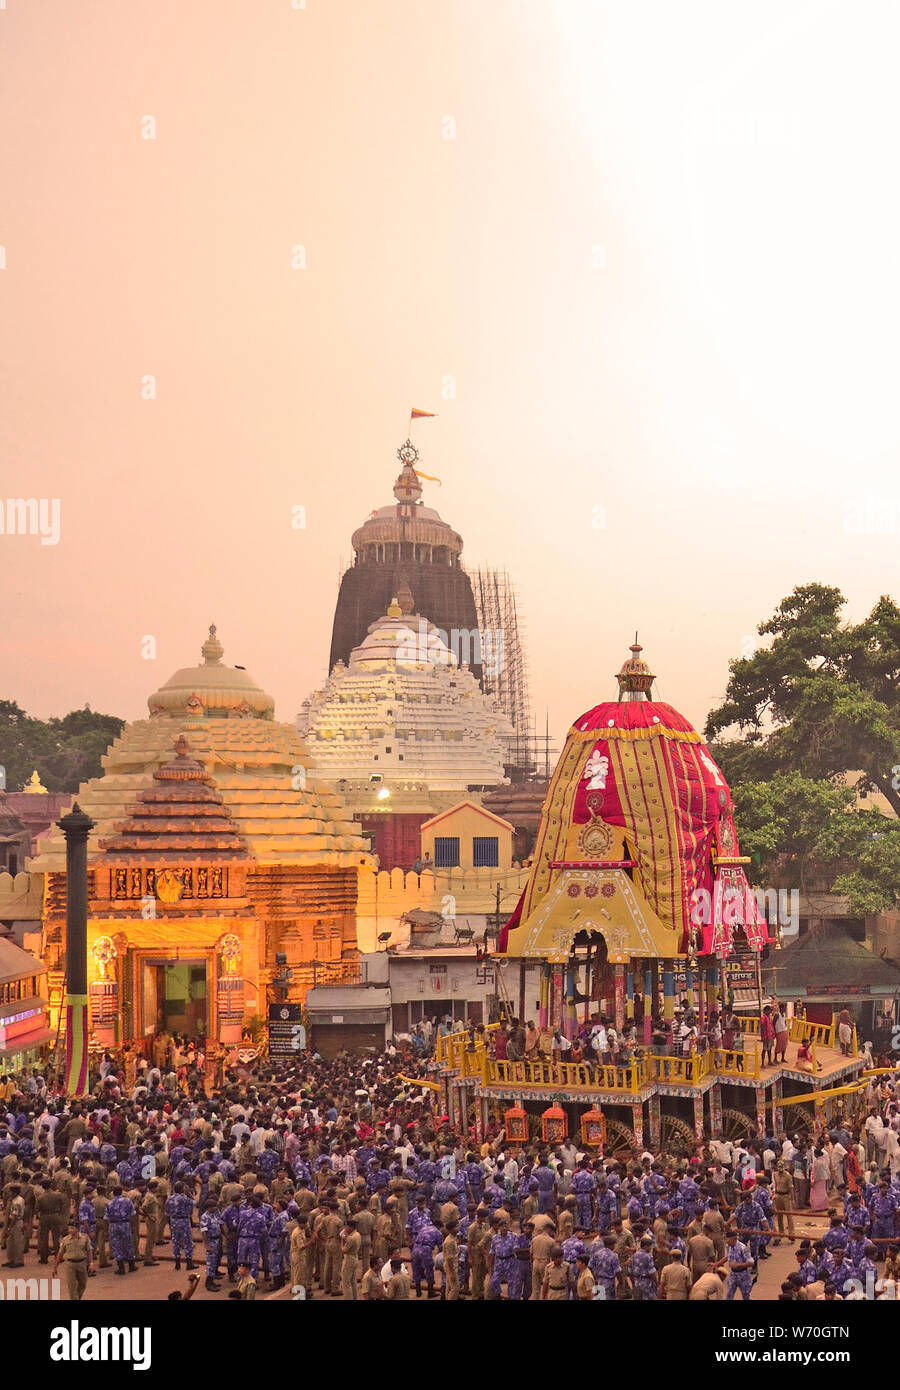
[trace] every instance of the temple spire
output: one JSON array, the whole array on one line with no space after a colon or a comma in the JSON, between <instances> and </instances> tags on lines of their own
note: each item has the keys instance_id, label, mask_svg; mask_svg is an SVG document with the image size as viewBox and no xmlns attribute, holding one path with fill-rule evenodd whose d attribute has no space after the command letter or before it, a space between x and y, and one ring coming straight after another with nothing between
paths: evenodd
<instances>
[{"instance_id":1,"label":"temple spire","mask_svg":"<svg viewBox=\"0 0 900 1390\"><path fill-rule=\"evenodd\" d=\"M402 503L415 503L420 499L422 492L422 486L414 466L418 459L418 451L408 438L403 445L397 450L397 456L403 465L402 469L395 482L393 490L395 498Z\"/></svg>"},{"instance_id":2,"label":"temple spire","mask_svg":"<svg viewBox=\"0 0 900 1390\"><path fill-rule=\"evenodd\" d=\"M224 648L217 636L217 630L215 624L210 624L208 637L202 646L201 650L205 663L211 665L219 664L224 654Z\"/></svg>"},{"instance_id":3,"label":"temple spire","mask_svg":"<svg viewBox=\"0 0 900 1390\"><path fill-rule=\"evenodd\" d=\"M624 662L616 677L619 685L619 700L634 700L648 698L651 687L655 677L649 666L641 657L642 647L638 641L638 634L636 630L634 643L630 647L631 657Z\"/></svg>"}]
</instances>

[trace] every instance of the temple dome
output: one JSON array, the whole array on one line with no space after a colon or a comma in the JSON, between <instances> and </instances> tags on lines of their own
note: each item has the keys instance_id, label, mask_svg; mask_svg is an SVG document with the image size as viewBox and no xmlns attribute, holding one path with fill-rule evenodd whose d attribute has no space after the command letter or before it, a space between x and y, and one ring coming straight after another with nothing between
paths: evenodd
<instances>
[{"instance_id":1,"label":"temple dome","mask_svg":"<svg viewBox=\"0 0 900 1390\"><path fill-rule=\"evenodd\" d=\"M463 537L421 500L423 477L417 470L418 453L409 439L397 452L402 466L393 488L395 503L375 508L352 535L353 563L343 572L333 623L328 670L332 671L340 660L347 667L353 651L365 642L370 623L384 617L391 601L406 580L415 588L419 610L445 631L475 631L479 622L472 582L461 563ZM483 673L479 663L472 662L472 674L481 684Z\"/></svg>"},{"instance_id":2,"label":"temple dome","mask_svg":"<svg viewBox=\"0 0 900 1390\"><path fill-rule=\"evenodd\" d=\"M224 649L216 634L216 626L211 624L208 637L200 649L204 661L197 666L177 670L162 687L147 699L151 716L188 714L195 717L240 717L273 718L274 699L259 687L251 675L244 669L223 664Z\"/></svg>"},{"instance_id":3,"label":"temple dome","mask_svg":"<svg viewBox=\"0 0 900 1390\"><path fill-rule=\"evenodd\" d=\"M336 662L326 685L305 700L297 721L317 768L350 796L362 789L368 794L373 777L380 787L454 794L503 784L507 744L514 736L510 721L481 690L467 662L481 657L470 651L451 651L447 635L416 611L409 585L400 584L385 613L370 624L365 639L351 651L349 663Z\"/></svg>"},{"instance_id":4,"label":"temple dome","mask_svg":"<svg viewBox=\"0 0 900 1390\"><path fill-rule=\"evenodd\" d=\"M399 603L395 599L385 615L369 625L367 635L361 644L352 650L349 663L349 671L387 670L393 668L412 669L438 665L457 665L457 659L447 645L438 629L432 624L418 615L403 612Z\"/></svg>"},{"instance_id":5,"label":"temple dome","mask_svg":"<svg viewBox=\"0 0 900 1390\"><path fill-rule=\"evenodd\" d=\"M179 671L149 700L151 717L128 724L102 757L103 774L79 786L79 803L97 824L89 836L89 858L103 853L102 842L122 850L118 836L138 837L148 825L152 807L196 800L198 805L212 804L205 788L209 777L233 827L214 826L225 840L236 834L246 846L249 857L261 864L357 867L366 849L344 799L320 775L295 727L272 719L273 701L245 671L222 664L222 648L213 627L202 649L204 664ZM30 867L33 872L62 872L65 866L65 841L57 825L41 838ZM173 742L183 735L191 751L172 758Z\"/></svg>"},{"instance_id":6,"label":"temple dome","mask_svg":"<svg viewBox=\"0 0 900 1390\"><path fill-rule=\"evenodd\" d=\"M402 466L393 488L396 504L377 508L353 534L351 543L357 555L366 551L368 547L394 543L440 547L450 556L458 557L463 547L462 537L447 524L434 509L424 506L421 501L422 487L418 473L414 465L418 460L418 452L408 439L397 452Z\"/></svg>"}]
</instances>

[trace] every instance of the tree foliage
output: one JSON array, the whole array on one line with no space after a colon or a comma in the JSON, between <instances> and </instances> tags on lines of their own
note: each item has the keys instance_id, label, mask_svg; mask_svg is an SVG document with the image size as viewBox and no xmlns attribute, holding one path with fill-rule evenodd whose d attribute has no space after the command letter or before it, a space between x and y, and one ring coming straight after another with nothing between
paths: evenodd
<instances>
[{"instance_id":1,"label":"tree foliage","mask_svg":"<svg viewBox=\"0 0 900 1390\"><path fill-rule=\"evenodd\" d=\"M710 713L705 730L733 790L742 850L754 856L753 876L774 886L807 886L810 874L830 868L833 890L848 894L853 912L863 915L900 904L900 823L877 812L857 809L856 794L880 791L895 813L900 816L900 610L890 597L882 596L866 619L856 624L840 621L845 601L838 589L818 584L798 586L757 630L768 641L747 658L732 661L724 702Z\"/></svg>"},{"instance_id":2,"label":"tree foliage","mask_svg":"<svg viewBox=\"0 0 900 1390\"><path fill-rule=\"evenodd\" d=\"M35 769L47 791L76 792L80 784L102 773L101 757L124 726L124 721L112 716L95 713L88 708L73 711L62 717L44 721L31 717L14 701L4 700L0 702L0 765L5 771L6 791L20 791Z\"/></svg>"}]
</instances>

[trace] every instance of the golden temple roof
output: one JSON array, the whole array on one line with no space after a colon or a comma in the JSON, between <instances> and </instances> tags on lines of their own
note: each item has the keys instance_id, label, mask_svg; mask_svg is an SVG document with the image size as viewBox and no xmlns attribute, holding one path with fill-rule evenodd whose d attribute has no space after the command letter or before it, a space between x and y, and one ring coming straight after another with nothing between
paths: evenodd
<instances>
[{"instance_id":1,"label":"golden temple roof","mask_svg":"<svg viewBox=\"0 0 900 1390\"><path fill-rule=\"evenodd\" d=\"M213 717L249 718L253 717L272 718L274 711L274 699L260 688L252 676L243 668L223 665L224 648L218 638L215 625L210 625L208 637L201 647L203 662L195 667L183 668L175 672L163 686L147 699L151 716L187 713L191 715L207 714Z\"/></svg>"},{"instance_id":2,"label":"golden temple roof","mask_svg":"<svg viewBox=\"0 0 900 1390\"><path fill-rule=\"evenodd\" d=\"M175 744L176 757L153 773L155 786L142 792L126 820L117 825L113 835L98 842L104 852L124 857L197 856L220 858L248 857L248 849L233 823L222 797L201 764L190 756L190 748L182 733Z\"/></svg>"},{"instance_id":3,"label":"golden temple roof","mask_svg":"<svg viewBox=\"0 0 900 1390\"><path fill-rule=\"evenodd\" d=\"M368 850L345 803L329 783L318 778L304 740L293 726L272 719L273 703L246 672L221 665L222 649L213 627L203 647L204 665L179 671L150 699L151 717L128 724L103 757L104 774L81 785L77 799L97 825L89 838L89 857L94 860L106 842L135 831L120 830L131 818L144 793L157 793L171 778L155 776L168 764L171 772L173 741L181 734L187 739L193 760L211 780L237 835L245 842L247 855L259 863L351 867L364 861ZM28 867L34 872L65 872L65 843L61 830L52 825Z\"/></svg>"}]
</instances>

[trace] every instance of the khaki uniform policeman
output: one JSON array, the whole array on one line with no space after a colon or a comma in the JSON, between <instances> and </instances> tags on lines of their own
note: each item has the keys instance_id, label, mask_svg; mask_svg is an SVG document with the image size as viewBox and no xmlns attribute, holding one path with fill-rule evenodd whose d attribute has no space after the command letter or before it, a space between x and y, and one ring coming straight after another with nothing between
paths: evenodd
<instances>
[{"instance_id":1,"label":"khaki uniform policeman","mask_svg":"<svg viewBox=\"0 0 900 1390\"><path fill-rule=\"evenodd\" d=\"M17 1183L11 1187L7 1206L5 1232L6 1239L7 1263L8 1267L16 1267L24 1264L24 1213L25 1209L24 1200L20 1194L20 1188Z\"/></svg>"},{"instance_id":2,"label":"khaki uniform policeman","mask_svg":"<svg viewBox=\"0 0 900 1390\"><path fill-rule=\"evenodd\" d=\"M60 1243L53 1269L54 1276L62 1262L64 1270L69 1300L78 1301L83 1297L91 1267L91 1244L88 1236L73 1226Z\"/></svg>"},{"instance_id":3,"label":"khaki uniform policeman","mask_svg":"<svg viewBox=\"0 0 900 1390\"><path fill-rule=\"evenodd\" d=\"M96 1255L98 1268L105 1268L110 1267L109 1251L108 1247L109 1229L105 1213L110 1200L105 1193L100 1193L94 1199L94 1206L96 1214Z\"/></svg>"},{"instance_id":4,"label":"khaki uniform policeman","mask_svg":"<svg viewBox=\"0 0 900 1390\"><path fill-rule=\"evenodd\" d=\"M792 1175L783 1164L779 1162L774 1178L774 1207L777 1225L778 1237L774 1243L777 1245L784 1233L785 1217L787 1218L787 1237L792 1240L794 1236L793 1203L794 1197L794 1183Z\"/></svg>"},{"instance_id":5,"label":"khaki uniform policeman","mask_svg":"<svg viewBox=\"0 0 900 1390\"><path fill-rule=\"evenodd\" d=\"M143 1259L145 1265L152 1265L156 1263L153 1255L153 1251L157 1236L159 1217L159 1205L155 1182L148 1189L140 1205L140 1214L143 1218L145 1223L145 1233Z\"/></svg>"},{"instance_id":6,"label":"khaki uniform policeman","mask_svg":"<svg viewBox=\"0 0 900 1390\"><path fill-rule=\"evenodd\" d=\"M48 1187L42 1191L36 1202L36 1212L39 1224L38 1235L38 1255L40 1263L48 1263L51 1242L54 1255L58 1252L61 1238L67 1226L70 1200L68 1195L63 1191Z\"/></svg>"},{"instance_id":7,"label":"khaki uniform policeman","mask_svg":"<svg viewBox=\"0 0 900 1390\"><path fill-rule=\"evenodd\" d=\"M444 1239L442 1248L443 1258L443 1295L446 1300L455 1301L459 1299L459 1242L457 1236L457 1221L451 1221L447 1226L447 1234Z\"/></svg>"},{"instance_id":8,"label":"khaki uniform policeman","mask_svg":"<svg viewBox=\"0 0 900 1390\"><path fill-rule=\"evenodd\" d=\"M348 1222L348 1228L342 1233L341 1244L341 1284L342 1298L346 1301L354 1301L358 1300L357 1280L358 1264L362 1239L355 1227L355 1218L351 1217Z\"/></svg>"}]
</instances>

